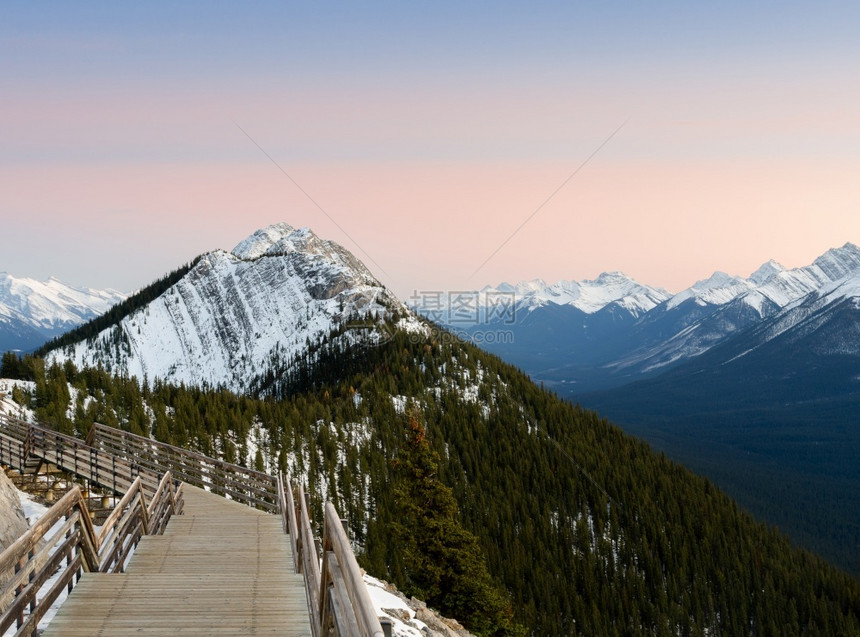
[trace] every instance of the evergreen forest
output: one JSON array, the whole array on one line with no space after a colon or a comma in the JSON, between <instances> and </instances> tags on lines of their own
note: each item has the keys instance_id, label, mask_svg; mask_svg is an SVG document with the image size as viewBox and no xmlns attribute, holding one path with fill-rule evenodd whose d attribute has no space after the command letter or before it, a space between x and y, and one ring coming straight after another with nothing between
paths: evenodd
<instances>
[{"instance_id":1,"label":"evergreen forest","mask_svg":"<svg viewBox=\"0 0 860 637\"><path fill-rule=\"evenodd\" d=\"M312 496L312 514L320 520L323 500L330 500L348 521L360 563L371 575L392 581L407 594L419 596L481 635L860 635L860 583L809 552L794 547L778 530L761 525L711 484L598 416L537 386L522 372L473 346L436 332L426 336L396 330L392 321L388 341L365 347L337 332L295 360L275 360L257 380L254 395L237 395L222 389L167 385L156 379L144 387L137 379L113 376L102 369L78 369L32 357L3 356L0 376L30 381L16 387L13 398L58 430L84 436L95 421L270 472L282 470L305 482Z\"/></svg>"}]
</instances>

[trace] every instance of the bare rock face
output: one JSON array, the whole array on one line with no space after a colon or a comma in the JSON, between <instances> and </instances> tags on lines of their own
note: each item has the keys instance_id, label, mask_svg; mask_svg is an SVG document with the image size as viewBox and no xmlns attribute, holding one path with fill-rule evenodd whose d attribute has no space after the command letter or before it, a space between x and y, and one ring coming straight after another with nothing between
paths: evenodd
<instances>
[{"instance_id":1,"label":"bare rock face","mask_svg":"<svg viewBox=\"0 0 860 637\"><path fill-rule=\"evenodd\" d=\"M426 603L413 597L407 602L411 608L415 611L415 618L427 625L425 632L429 637L471 637L471 633L465 630L461 624L455 620L443 617L436 611L427 607Z\"/></svg>"},{"instance_id":2,"label":"bare rock face","mask_svg":"<svg viewBox=\"0 0 860 637\"><path fill-rule=\"evenodd\" d=\"M0 470L0 554L28 530L28 524L16 489L4 471ZM5 608L10 599L7 593L7 597L0 597L0 608ZM10 579L0 573L0 588Z\"/></svg>"},{"instance_id":3,"label":"bare rock face","mask_svg":"<svg viewBox=\"0 0 860 637\"><path fill-rule=\"evenodd\" d=\"M29 527L16 489L4 472L0 471L0 553L16 541Z\"/></svg>"}]
</instances>

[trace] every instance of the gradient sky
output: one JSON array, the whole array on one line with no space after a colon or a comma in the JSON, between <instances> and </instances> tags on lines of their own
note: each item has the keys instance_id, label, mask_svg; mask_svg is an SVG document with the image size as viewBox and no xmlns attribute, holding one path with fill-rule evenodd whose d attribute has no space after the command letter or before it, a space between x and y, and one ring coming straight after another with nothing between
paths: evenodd
<instances>
[{"instance_id":1,"label":"gradient sky","mask_svg":"<svg viewBox=\"0 0 860 637\"><path fill-rule=\"evenodd\" d=\"M829 248L860 241L860 11L858 3L728 2L583 3L437 2L86 3L6 3L0 10L0 269L17 276L58 277L72 284L134 290L208 249L230 249L255 229L280 220L345 244L403 299L416 290L469 289L504 280L593 278L604 270L621 270L643 282L678 291L717 270L746 276L771 257L790 267L805 265ZM623 123L622 129L475 275L475 270ZM345 234L266 157L239 125L344 229Z\"/></svg>"}]
</instances>

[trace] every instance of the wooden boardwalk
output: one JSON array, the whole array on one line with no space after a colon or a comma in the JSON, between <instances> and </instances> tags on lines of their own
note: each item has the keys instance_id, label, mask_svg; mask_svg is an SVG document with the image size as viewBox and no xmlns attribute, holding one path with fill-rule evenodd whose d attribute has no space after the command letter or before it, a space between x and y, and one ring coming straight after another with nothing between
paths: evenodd
<instances>
[{"instance_id":1,"label":"wooden boardwalk","mask_svg":"<svg viewBox=\"0 0 860 637\"><path fill-rule=\"evenodd\" d=\"M44 636L183 635L258 635L311 636L308 605L303 576L295 573L289 535L284 534L279 517L256 510L186 484L183 488L185 501L184 514L171 517L163 536L143 536L124 574L86 573L45 631Z\"/></svg>"}]
</instances>

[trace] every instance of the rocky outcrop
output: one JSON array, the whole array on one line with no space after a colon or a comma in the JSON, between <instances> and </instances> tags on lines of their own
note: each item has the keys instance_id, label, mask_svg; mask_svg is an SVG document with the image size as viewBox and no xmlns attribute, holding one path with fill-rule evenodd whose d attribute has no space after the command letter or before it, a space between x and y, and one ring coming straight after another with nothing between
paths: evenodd
<instances>
[{"instance_id":1,"label":"rocky outcrop","mask_svg":"<svg viewBox=\"0 0 860 637\"><path fill-rule=\"evenodd\" d=\"M4 472L0 472L0 553L18 539L29 527L16 489L11 481Z\"/></svg>"},{"instance_id":2,"label":"rocky outcrop","mask_svg":"<svg viewBox=\"0 0 860 637\"><path fill-rule=\"evenodd\" d=\"M388 582L365 575L364 579L379 616L387 616L393 623L393 637L475 637L456 620L443 617L436 611L427 607L426 603L414 597L408 598Z\"/></svg>"},{"instance_id":3,"label":"rocky outcrop","mask_svg":"<svg viewBox=\"0 0 860 637\"><path fill-rule=\"evenodd\" d=\"M0 470L0 554L4 551L18 539L29 527L18 495L18 491L6 475L4 471ZM0 589L4 586L10 577L0 573ZM4 608L9 600L8 594L4 597L0 595L0 608Z\"/></svg>"}]
</instances>

